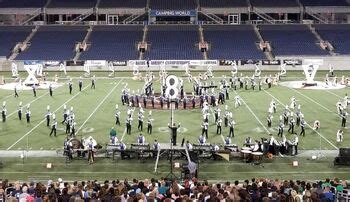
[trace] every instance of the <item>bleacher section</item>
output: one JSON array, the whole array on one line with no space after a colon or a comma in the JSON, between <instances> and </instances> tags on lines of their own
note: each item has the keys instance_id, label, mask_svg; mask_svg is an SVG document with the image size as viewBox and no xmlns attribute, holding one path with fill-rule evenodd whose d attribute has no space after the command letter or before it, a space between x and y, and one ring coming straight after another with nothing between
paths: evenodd
<instances>
[{"instance_id":1,"label":"bleacher section","mask_svg":"<svg viewBox=\"0 0 350 202\"><path fill-rule=\"evenodd\" d=\"M39 29L30 42L31 42L29 49L19 54L16 59L19 60L69 60L73 58L75 54L74 50L76 42L81 42L84 38L87 31L87 27L83 26L43 26L39 28Z\"/></svg>"},{"instance_id":2,"label":"bleacher section","mask_svg":"<svg viewBox=\"0 0 350 202\"><path fill-rule=\"evenodd\" d=\"M87 60L127 60L138 59L139 53L137 49L137 43L142 41L143 31L143 26L95 26L90 36L89 42L91 45L89 49L81 54L80 59Z\"/></svg>"},{"instance_id":3,"label":"bleacher section","mask_svg":"<svg viewBox=\"0 0 350 202\"><path fill-rule=\"evenodd\" d=\"M0 56L8 56L10 55L12 50L15 46L17 43L22 42L24 41L34 27L32 26L1 26L0 29Z\"/></svg>"},{"instance_id":4,"label":"bleacher section","mask_svg":"<svg viewBox=\"0 0 350 202\"><path fill-rule=\"evenodd\" d=\"M251 3L253 7L297 7L299 6L295 0L282 0L284 1L278 0L250 0Z\"/></svg>"},{"instance_id":5,"label":"bleacher section","mask_svg":"<svg viewBox=\"0 0 350 202\"><path fill-rule=\"evenodd\" d=\"M316 43L317 39L308 28L307 26L303 25L262 25L258 27L262 37L265 41L269 41L272 48L272 52L277 56L283 56L304 55L327 55L328 53L320 48Z\"/></svg>"},{"instance_id":6,"label":"bleacher section","mask_svg":"<svg viewBox=\"0 0 350 202\"><path fill-rule=\"evenodd\" d=\"M1 0L0 3L0 8L40 8L44 6L46 4L47 0Z\"/></svg>"},{"instance_id":7,"label":"bleacher section","mask_svg":"<svg viewBox=\"0 0 350 202\"><path fill-rule=\"evenodd\" d=\"M266 59L264 53L260 50L258 48L256 44L259 40L254 31L254 28L250 25L242 25L238 26L232 25L224 25L226 26L218 25L206 25L208 26L203 26L204 38L210 45L210 49L208 53L209 59Z\"/></svg>"},{"instance_id":8,"label":"bleacher section","mask_svg":"<svg viewBox=\"0 0 350 202\"><path fill-rule=\"evenodd\" d=\"M335 52L339 54L345 54L349 55L350 53L350 42L349 38L350 34L350 25L315 25L316 30L320 35L322 39L328 41L332 44L335 49Z\"/></svg>"},{"instance_id":9,"label":"bleacher section","mask_svg":"<svg viewBox=\"0 0 350 202\"><path fill-rule=\"evenodd\" d=\"M199 49L197 45L199 41L199 35L198 26L194 25L184 25L186 26L170 25L166 26L160 25L154 25L152 26L148 26L148 32L146 41L150 46L149 50L145 52L145 58L149 58L153 60L162 59L195 59L203 59L203 56Z\"/></svg>"},{"instance_id":10,"label":"bleacher section","mask_svg":"<svg viewBox=\"0 0 350 202\"><path fill-rule=\"evenodd\" d=\"M305 6L350 6L350 4L346 1L348 0L300 0L301 4L303 4Z\"/></svg>"},{"instance_id":11,"label":"bleacher section","mask_svg":"<svg viewBox=\"0 0 350 202\"><path fill-rule=\"evenodd\" d=\"M96 6L97 0L51 0L51 1L48 6L48 7L53 8L92 8Z\"/></svg>"},{"instance_id":12,"label":"bleacher section","mask_svg":"<svg viewBox=\"0 0 350 202\"><path fill-rule=\"evenodd\" d=\"M134 0L130 1L124 0L101 0L99 4L99 8L142 8L146 7L147 3L147 0Z\"/></svg>"},{"instance_id":13,"label":"bleacher section","mask_svg":"<svg viewBox=\"0 0 350 202\"><path fill-rule=\"evenodd\" d=\"M150 8L156 10L183 10L196 9L197 7L197 5L196 0L150 0Z\"/></svg>"},{"instance_id":14,"label":"bleacher section","mask_svg":"<svg viewBox=\"0 0 350 202\"><path fill-rule=\"evenodd\" d=\"M200 7L218 8L222 8L237 7L248 7L248 4L246 0L214 0L216 1L210 0L199 0Z\"/></svg>"}]
</instances>

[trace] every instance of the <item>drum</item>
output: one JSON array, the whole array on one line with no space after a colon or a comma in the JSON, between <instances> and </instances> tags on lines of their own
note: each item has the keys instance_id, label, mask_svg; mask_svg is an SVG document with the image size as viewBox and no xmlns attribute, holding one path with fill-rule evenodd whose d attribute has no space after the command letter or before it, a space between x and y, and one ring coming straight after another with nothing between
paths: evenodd
<instances>
[{"instance_id":1,"label":"drum","mask_svg":"<svg viewBox=\"0 0 350 202\"><path fill-rule=\"evenodd\" d=\"M81 147L81 143L78 139L72 138L74 139L71 139L68 141L72 143L72 148L75 149L80 149Z\"/></svg>"},{"instance_id":2,"label":"drum","mask_svg":"<svg viewBox=\"0 0 350 202\"><path fill-rule=\"evenodd\" d=\"M249 147L242 147L241 150L246 150L250 151L252 149Z\"/></svg>"},{"instance_id":3,"label":"drum","mask_svg":"<svg viewBox=\"0 0 350 202\"><path fill-rule=\"evenodd\" d=\"M252 159L251 158L252 151L246 150L241 150L241 157L242 157L244 162L248 162Z\"/></svg>"},{"instance_id":4,"label":"drum","mask_svg":"<svg viewBox=\"0 0 350 202\"><path fill-rule=\"evenodd\" d=\"M260 164L262 160L263 154L262 152L252 152L253 163L256 164Z\"/></svg>"}]
</instances>

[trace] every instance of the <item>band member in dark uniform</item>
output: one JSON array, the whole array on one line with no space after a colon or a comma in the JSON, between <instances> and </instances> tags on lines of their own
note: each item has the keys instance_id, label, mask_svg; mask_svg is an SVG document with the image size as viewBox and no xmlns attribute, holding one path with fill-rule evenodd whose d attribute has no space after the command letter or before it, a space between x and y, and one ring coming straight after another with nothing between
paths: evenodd
<instances>
[{"instance_id":1,"label":"band member in dark uniform","mask_svg":"<svg viewBox=\"0 0 350 202\"><path fill-rule=\"evenodd\" d=\"M95 85L96 79L94 74L91 80L91 89L95 89L96 86Z\"/></svg>"},{"instance_id":2,"label":"band member in dark uniform","mask_svg":"<svg viewBox=\"0 0 350 202\"><path fill-rule=\"evenodd\" d=\"M301 130L300 135L303 135L305 138L305 127L306 123L304 119L305 118L301 118L300 123Z\"/></svg>"},{"instance_id":3,"label":"band member in dark uniform","mask_svg":"<svg viewBox=\"0 0 350 202\"><path fill-rule=\"evenodd\" d=\"M50 82L49 87L49 92L51 98L53 96L53 92L52 85Z\"/></svg>"},{"instance_id":4,"label":"band member in dark uniform","mask_svg":"<svg viewBox=\"0 0 350 202\"><path fill-rule=\"evenodd\" d=\"M53 133L56 138L57 123L57 122L54 118L53 122L55 123L52 124L51 133L50 131L50 135L51 137Z\"/></svg>"},{"instance_id":5,"label":"band member in dark uniform","mask_svg":"<svg viewBox=\"0 0 350 202\"><path fill-rule=\"evenodd\" d=\"M19 120L22 120L22 102L19 103L18 112L18 116Z\"/></svg>"},{"instance_id":6,"label":"band member in dark uniform","mask_svg":"<svg viewBox=\"0 0 350 202\"><path fill-rule=\"evenodd\" d=\"M80 76L78 83L79 87L79 91L82 91L82 84L83 86L82 78Z\"/></svg>"},{"instance_id":7,"label":"band member in dark uniform","mask_svg":"<svg viewBox=\"0 0 350 202\"><path fill-rule=\"evenodd\" d=\"M17 87L15 85L14 90L14 97L19 97L17 90Z\"/></svg>"},{"instance_id":8,"label":"band member in dark uniform","mask_svg":"<svg viewBox=\"0 0 350 202\"><path fill-rule=\"evenodd\" d=\"M341 116L342 120L341 126L344 127L346 127L346 123L348 114L346 111L344 111Z\"/></svg>"},{"instance_id":9,"label":"band member in dark uniform","mask_svg":"<svg viewBox=\"0 0 350 202\"><path fill-rule=\"evenodd\" d=\"M284 129L284 125L283 121L280 121L278 129L278 133L277 136L281 136L282 138Z\"/></svg>"},{"instance_id":10,"label":"band member in dark uniform","mask_svg":"<svg viewBox=\"0 0 350 202\"><path fill-rule=\"evenodd\" d=\"M195 108L195 104L196 104L194 93L191 101L192 103L192 108L194 109Z\"/></svg>"},{"instance_id":11,"label":"band member in dark uniform","mask_svg":"<svg viewBox=\"0 0 350 202\"><path fill-rule=\"evenodd\" d=\"M30 108L27 108L26 115L27 124L31 123L30 122L31 113L29 109Z\"/></svg>"},{"instance_id":12,"label":"band member in dark uniform","mask_svg":"<svg viewBox=\"0 0 350 202\"><path fill-rule=\"evenodd\" d=\"M234 137L234 129L235 121L232 119L231 119L228 124L229 128L229 137Z\"/></svg>"},{"instance_id":13,"label":"band member in dark uniform","mask_svg":"<svg viewBox=\"0 0 350 202\"><path fill-rule=\"evenodd\" d=\"M217 127L217 134L221 135L222 129L222 119L220 118L219 117L216 123Z\"/></svg>"},{"instance_id":14,"label":"band member in dark uniform","mask_svg":"<svg viewBox=\"0 0 350 202\"><path fill-rule=\"evenodd\" d=\"M93 141L92 138L91 138L88 144L88 160L89 164L92 164L94 161L94 146L95 146Z\"/></svg>"},{"instance_id":15,"label":"band member in dark uniform","mask_svg":"<svg viewBox=\"0 0 350 202\"><path fill-rule=\"evenodd\" d=\"M204 121L203 122L201 126L202 128L202 134L200 135L204 135L205 133L207 140L208 138L208 126L209 126L208 122Z\"/></svg>"},{"instance_id":16,"label":"band member in dark uniform","mask_svg":"<svg viewBox=\"0 0 350 202\"><path fill-rule=\"evenodd\" d=\"M68 84L69 88L69 93L72 94L73 84L72 85L72 80L71 78Z\"/></svg>"},{"instance_id":17,"label":"band member in dark uniform","mask_svg":"<svg viewBox=\"0 0 350 202\"><path fill-rule=\"evenodd\" d=\"M129 116L126 120L126 133L129 135L131 135L131 126L132 118Z\"/></svg>"},{"instance_id":18,"label":"band member in dark uniform","mask_svg":"<svg viewBox=\"0 0 350 202\"><path fill-rule=\"evenodd\" d=\"M32 85L32 88L34 97L36 97L36 89L35 85Z\"/></svg>"},{"instance_id":19,"label":"band member in dark uniform","mask_svg":"<svg viewBox=\"0 0 350 202\"><path fill-rule=\"evenodd\" d=\"M293 135L294 131L295 121L293 117L291 117L289 123L289 127L288 132L292 133Z\"/></svg>"},{"instance_id":20,"label":"band member in dark uniform","mask_svg":"<svg viewBox=\"0 0 350 202\"><path fill-rule=\"evenodd\" d=\"M176 146L177 133L177 129L180 128L180 122L177 127L176 124L177 123L173 123L172 127L169 122L168 127L170 128L171 132L173 146Z\"/></svg>"},{"instance_id":21,"label":"band member in dark uniform","mask_svg":"<svg viewBox=\"0 0 350 202\"><path fill-rule=\"evenodd\" d=\"M6 122L7 114L7 112L6 105L3 105L2 112L2 122Z\"/></svg>"},{"instance_id":22,"label":"band member in dark uniform","mask_svg":"<svg viewBox=\"0 0 350 202\"><path fill-rule=\"evenodd\" d=\"M148 134L152 134L153 123L154 119L152 118L151 113L148 117L147 123L148 127L147 125L147 130Z\"/></svg>"},{"instance_id":23,"label":"band member in dark uniform","mask_svg":"<svg viewBox=\"0 0 350 202\"><path fill-rule=\"evenodd\" d=\"M267 120L267 124L269 128L272 126L272 118L273 118L271 114L268 114Z\"/></svg>"}]
</instances>

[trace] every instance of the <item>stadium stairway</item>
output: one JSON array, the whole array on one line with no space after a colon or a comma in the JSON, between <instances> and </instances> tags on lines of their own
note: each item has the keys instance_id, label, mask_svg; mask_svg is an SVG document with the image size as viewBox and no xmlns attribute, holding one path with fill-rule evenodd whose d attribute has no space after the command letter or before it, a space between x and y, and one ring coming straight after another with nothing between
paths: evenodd
<instances>
[{"instance_id":1,"label":"stadium stairway","mask_svg":"<svg viewBox=\"0 0 350 202\"><path fill-rule=\"evenodd\" d=\"M93 26L90 26L89 29L88 29L83 41L82 40L82 44L86 44L88 41L92 32L93 28ZM74 58L72 59L75 61L77 61L80 57L81 53L80 51L76 51L76 54Z\"/></svg>"},{"instance_id":2,"label":"stadium stairway","mask_svg":"<svg viewBox=\"0 0 350 202\"><path fill-rule=\"evenodd\" d=\"M22 43L24 44L28 44L36 33L39 27L40 26L35 26L35 27L27 37ZM9 60L13 60L17 57L19 53L18 51L14 51L9 58Z\"/></svg>"},{"instance_id":3,"label":"stadium stairway","mask_svg":"<svg viewBox=\"0 0 350 202\"><path fill-rule=\"evenodd\" d=\"M148 25L145 25L143 31L142 43L146 43L148 29ZM139 60L145 59L144 58L144 52L141 52L140 50Z\"/></svg>"},{"instance_id":4,"label":"stadium stairway","mask_svg":"<svg viewBox=\"0 0 350 202\"><path fill-rule=\"evenodd\" d=\"M325 41L317 32L315 28L310 24L307 25L307 26L315 37L316 37L319 42ZM328 50L329 54L333 56L337 54L333 51L335 50Z\"/></svg>"},{"instance_id":5,"label":"stadium stairway","mask_svg":"<svg viewBox=\"0 0 350 202\"><path fill-rule=\"evenodd\" d=\"M257 26L256 25L252 25L254 26L254 30L257 36L260 41L261 42L265 42L265 41L261 35ZM267 59L270 60L274 60L274 56L270 50L266 50L268 51L264 51L264 53Z\"/></svg>"},{"instance_id":6,"label":"stadium stairway","mask_svg":"<svg viewBox=\"0 0 350 202\"><path fill-rule=\"evenodd\" d=\"M203 43L205 42L204 38L203 29L203 28L200 24L199 27L199 32L200 42ZM208 58L207 52L205 51L204 50L203 55L204 60L207 60Z\"/></svg>"}]
</instances>

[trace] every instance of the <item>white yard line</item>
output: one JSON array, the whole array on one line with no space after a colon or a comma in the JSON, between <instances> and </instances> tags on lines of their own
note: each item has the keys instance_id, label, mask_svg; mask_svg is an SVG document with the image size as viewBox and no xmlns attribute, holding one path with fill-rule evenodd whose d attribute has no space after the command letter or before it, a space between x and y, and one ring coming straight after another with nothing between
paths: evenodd
<instances>
[{"instance_id":1,"label":"white yard line","mask_svg":"<svg viewBox=\"0 0 350 202\"><path fill-rule=\"evenodd\" d=\"M268 134L272 133L268 130L257 116L248 105L241 96L240 97L242 101L250 112L260 124L265 130L267 133ZM234 91L236 95L239 95L236 91Z\"/></svg>"},{"instance_id":2,"label":"white yard line","mask_svg":"<svg viewBox=\"0 0 350 202\"><path fill-rule=\"evenodd\" d=\"M0 173L7 174L27 174L31 173L36 174L110 174L119 173L124 174L133 173L137 174L138 173L150 173L150 171L119 171L115 170L117 171L79 171L78 173L75 171L44 171L39 172L23 171L3 171ZM332 173L341 174L347 174L350 172L346 171L295 171L235 171L235 173L256 174L276 174L274 173L281 174L303 174L301 175L310 174L334 174ZM201 173L218 173L218 171L201 171ZM159 171L157 172L163 173L167 173L170 171Z\"/></svg>"},{"instance_id":3,"label":"white yard line","mask_svg":"<svg viewBox=\"0 0 350 202\"><path fill-rule=\"evenodd\" d=\"M0 100L3 101L7 100L9 97L14 96L14 94L9 94L11 95L8 95L4 97L1 99Z\"/></svg>"},{"instance_id":4,"label":"white yard line","mask_svg":"<svg viewBox=\"0 0 350 202\"><path fill-rule=\"evenodd\" d=\"M328 90L324 90L327 92L339 98L344 98L340 96L339 95Z\"/></svg>"},{"instance_id":5,"label":"white yard line","mask_svg":"<svg viewBox=\"0 0 350 202\"><path fill-rule=\"evenodd\" d=\"M116 88L117 87L118 87L120 83L123 79L121 79L111 90L101 101L92 112L88 117L83 123L77 130L76 135L78 134L78 133L86 123L93 115L100 107L111 94Z\"/></svg>"},{"instance_id":6,"label":"white yard line","mask_svg":"<svg viewBox=\"0 0 350 202\"><path fill-rule=\"evenodd\" d=\"M12 148L19 142L24 138L26 137L33 131L43 123L46 121L46 118L45 118L35 126L29 131L25 134L9 147L6 149L9 150ZM61 108L67 103L69 102L81 93L82 92L78 92L78 93L74 95L74 96L69 99L54 111L54 113L58 111ZM83 91L90 86L88 85L81 90Z\"/></svg>"},{"instance_id":7,"label":"white yard line","mask_svg":"<svg viewBox=\"0 0 350 202\"><path fill-rule=\"evenodd\" d=\"M320 133L316 130L314 130L312 126L310 126L306 121L306 125L315 132L326 141L332 146L336 149L338 150L339 148L336 146L325 137ZM270 93L268 91L264 90L263 90L265 93L269 95L283 106L285 105L278 99Z\"/></svg>"},{"instance_id":8,"label":"white yard line","mask_svg":"<svg viewBox=\"0 0 350 202\"><path fill-rule=\"evenodd\" d=\"M31 101L30 102L23 105L22 106L24 107L28 105L28 104L32 104L34 102L38 100L44 96L50 93L48 92L44 94ZM8 117L10 117L18 111L19 110L15 110L15 111L9 114Z\"/></svg>"},{"instance_id":9,"label":"white yard line","mask_svg":"<svg viewBox=\"0 0 350 202\"><path fill-rule=\"evenodd\" d=\"M331 111L333 110L329 110L329 109L318 102L307 96L296 90L292 88L288 88L290 89L304 97L318 105L324 109L329 112L336 113L336 114L338 113Z\"/></svg>"},{"instance_id":10,"label":"white yard line","mask_svg":"<svg viewBox=\"0 0 350 202\"><path fill-rule=\"evenodd\" d=\"M122 136L120 140L120 142L122 142L126 133L127 130L125 126L125 129ZM131 117L133 117L134 112L136 108L137 107L134 107L132 112Z\"/></svg>"}]
</instances>

